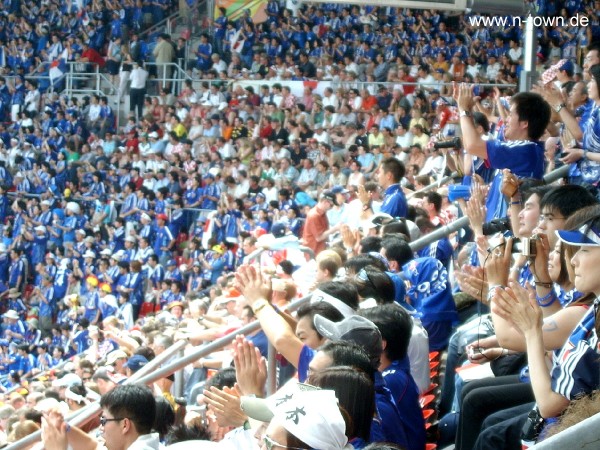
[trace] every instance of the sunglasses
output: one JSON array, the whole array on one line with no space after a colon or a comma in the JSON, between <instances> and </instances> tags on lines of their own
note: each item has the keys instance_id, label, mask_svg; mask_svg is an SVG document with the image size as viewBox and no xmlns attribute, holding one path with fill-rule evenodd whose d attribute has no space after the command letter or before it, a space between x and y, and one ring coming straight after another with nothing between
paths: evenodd
<instances>
[{"instance_id":1,"label":"sunglasses","mask_svg":"<svg viewBox=\"0 0 600 450\"><path fill-rule=\"evenodd\" d=\"M124 420L126 418L107 418L103 416L101 417L100 418L100 424L103 428L108 422L112 422L114 421L116 422Z\"/></svg>"},{"instance_id":2,"label":"sunglasses","mask_svg":"<svg viewBox=\"0 0 600 450\"><path fill-rule=\"evenodd\" d=\"M281 444L278 443L269 437L269 436L265 435L263 439L264 444L267 450L271 450L275 447L277 447L294 450L306 450L297 447L293 447L285 446Z\"/></svg>"}]
</instances>

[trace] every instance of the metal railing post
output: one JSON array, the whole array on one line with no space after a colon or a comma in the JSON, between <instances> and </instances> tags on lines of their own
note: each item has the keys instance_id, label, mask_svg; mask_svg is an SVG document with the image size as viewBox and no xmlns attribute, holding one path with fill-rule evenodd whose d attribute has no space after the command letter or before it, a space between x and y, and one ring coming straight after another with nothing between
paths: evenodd
<instances>
[{"instance_id":1,"label":"metal railing post","mask_svg":"<svg viewBox=\"0 0 600 450\"><path fill-rule=\"evenodd\" d=\"M267 373L267 383L266 387L267 397L275 393L277 389L277 362L276 355L277 353L275 348L269 341L268 348Z\"/></svg>"},{"instance_id":2,"label":"metal railing post","mask_svg":"<svg viewBox=\"0 0 600 450\"><path fill-rule=\"evenodd\" d=\"M173 389L173 393L174 397L182 397L184 392L184 387L185 383L184 376L184 367L175 372L175 377ZM182 349L178 353L179 358L183 357L184 353Z\"/></svg>"}]
</instances>

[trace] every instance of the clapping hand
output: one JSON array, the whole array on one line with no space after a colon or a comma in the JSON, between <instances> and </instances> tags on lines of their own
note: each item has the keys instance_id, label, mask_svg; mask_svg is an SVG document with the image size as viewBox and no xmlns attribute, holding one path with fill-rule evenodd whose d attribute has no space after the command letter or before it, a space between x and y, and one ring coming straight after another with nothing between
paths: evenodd
<instances>
[{"instance_id":1,"label":"clapping hand","mask_svg":"<svg viewBox=\"0 0 600 450\"><path fill-rule=\"evenodd\" d=\"M270 299L271 289L270 284L255 266L247 265L241 265L235 275L237 284L245 299L250 306L257 300L262 299Z\"/></svg>"},{"instance_id":2,"label":"clapping hand","mask_svg":"<svg viewBox=\"0 0 600 450\"><path fill-rule=\"evenodd\" d=\"M266 362L260 353L259 349L240 335L236 337L233 343L234 347L234 358L237 382L243 395L255 395L261 398L264 394L264 388L267 377L267 369Z\"/></svg>"}]
</instances>

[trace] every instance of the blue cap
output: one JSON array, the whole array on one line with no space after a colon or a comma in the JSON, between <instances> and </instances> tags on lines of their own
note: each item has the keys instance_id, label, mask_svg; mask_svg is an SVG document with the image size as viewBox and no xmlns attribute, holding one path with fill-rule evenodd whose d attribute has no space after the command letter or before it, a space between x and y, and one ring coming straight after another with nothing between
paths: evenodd
<instances>
[{"instance_id":1,"label":"blue cap","mask_svg":"<svg viewBox=\"0 0 600 450\"><path fill-rule=\"evenodd\" d=\"M131 372L136 372L146 365L148 361L144 356L140 355L133 355L124 365L124 367L129 368L133 371Z\"/></svg>"},{"instance_id":2,"label":"blue cap","mask_svg":"<svg viewBox=\"0 0 600 450\"><path fill-rule=\"evenodd\" d=\"M561 241L567 244L575 246L600 246L600 230L592 224L587 224L574 231L558 230L555 232Z\"/></svg>"},{"instance_id":3,"label":"blue cap","mask_svg":"<svg viewBox=\"0 0 600 450\"><path fill-rule=\"evenodd\" d=\"M347 189L340 185L337 185L331 188L331 192L335 194L344 194L349 192Z\"/></svg>"},{"instance_id":4,"label":"blue cap","mask_svg":"<svg viewBox=\"0 0 600 450\"><path fill-rule=\"evenodd\" d=\"M569 76L570 76L573 74L574 70L574 65L572 61L570 60L565 60L559 68L559 70L564 71L566 71Z\"/></svg>"},{"instance_id":5,"label":"blue cap","mask_svg":"<svg viewBox=\"0 0 600 450\"><path fill-rule=\"evenodd\" d=\"M198 222L202 223L206 223L207 219L205 216L200 216L195 220Z\"/></svg>"},{"instance_id":6,"label":"blue cap","mask_svg":"<svg viewBox=\"0 0 600 450\"><path fill-rule=\"evenodd\" d=\"M175 260L171 259L172 260L168 260L167 265L168 266L176 266L177 264Z\"/></svg>"},{"instance_id":7,"label":"blue cap","mask_svg":"<svg viewBox=\"0 0 600 450\"><path fill-rule=\"evenodd\" d=\"M203 177L205 178L209 178L214 180L215 178L213 174L209 173L208 173Z\"/></svg>"},{"instance_id":8,"label":"blue cap","mask_svg":"<svg viewBox=\"0 0 600 450\"><path fill-rule=\"evenodd\" d=\"M273 224L271 228L271 234L276 238L280 238L286 235L287 228L284 222L278 222L274 224Z\"/></svg>"}]
</instances>

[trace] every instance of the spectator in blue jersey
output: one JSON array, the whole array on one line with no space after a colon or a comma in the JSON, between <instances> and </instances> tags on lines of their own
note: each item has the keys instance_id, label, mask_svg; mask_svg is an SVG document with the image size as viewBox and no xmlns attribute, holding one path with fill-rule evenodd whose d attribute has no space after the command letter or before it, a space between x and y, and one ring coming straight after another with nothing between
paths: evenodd
<instances>
[{"instance_id":1,"label":"spectator in blue jersey","mask_svg":"<svg viewBox=\"0 0 600 450\"><path fill-rule=\"evenodd\" d=\"M497 169L503 169L507 168L519 178L530 178L541 179L544 174L544 147L540 140L549 123L551 113L549 104L538 94L527 92L518 93L511 98L510 112L506 124L504 135L505 141L493 139L485 141L476 129L472 116L472 110L475 103L473 89L470 85L461 84L454 87L454 96L458 104L464 147L466 152L479 158L486 160L491 167Z\"/></svg>"},{"instance_id":2,"label":"spectator in blue jersey","mask_svg":"<svg viewBox=\"0 0 600 450\"><path fill-rule=\"evenodd\" d=\"M39 307L39 322L40 330L42 333L42 337L50 336L53 323L53 319L56 305L55 304L55 299L54 282L53 278L48 275L44 275L42 278L42 284L40 288L36 288L32 296L32 300L35 300Z\"/></svg>"},{"instance_id":3,"label":"spectator in blue jersey","mask_svg":"<svg viewBox=\"0 0 600 450\"><path fill-rule=\"evenodd\" d=\"M148 259L148 264L149 268L148 275L148 281L149 279L151 289L156 290L160 289L163 281L165 278L165 271L163 265L159 264L159 260L157 255L150 255Z\"/></svg>"},{"instance_id":4,"label":"spectator in blue jersey","mask_svg":"<svg viewBox=\"0 0 600 450\"><path fill-rule=\"evenodd\" d=\"M109 283L101 283L99 291L99 308L101 312L101 318L102 320L114 315L117 311L118 307L117 300L113 294L112 296L112 289Z\"/></svg>"},{"instance_id":5,"label":"spectator in blue jersey","mask_svg":"<svg viewBox=\"0 0 600 450\"><path fill-rule=\"evenodd\" d=\"M71 346L76 354L80 354L89 348L91 344L91 339L89 336L89 332L88 327L90 326L90 322L85 318L81 318L76 325L73 337L71 341Z\"/></svg>"},{"instance_id":6,"label":"spectator in blue jersey","mask_svg":"<svg viewBox=\"0 0 600 450\"><path fill-rule=\"evenodd\" d=\"M202 197L202 201L201 208L204 209L214 210L217 209L217 204L220 199L221 195L221 190L217 183L216 185L214 174L209 173L203 177L205 182L204 191Z\"/></svg>"},{"instance_id":7,"label":"spectator in blue jersey","mask_svg":"<svg viewBox=\"0 0 600 450\"><path fill-rule=\"evenodd\" d=\"M85 281L87 285L87 293L82 302L82 305L84 309L83 317L87 319L91 324L97 324L100 318L99 299L98 287L99 283L97 278L93 276L88 276Z\"/></svg>"},{"instance_id":8,"label":"spectator in blue jersey","mask_svg":"<svg viewBox=\"0 0 600 450\"><path fill-rule=\"evenodd\" d=\"M27 308L22 299L21 298L21 294L16 288L12 288L7 291L8 300L7 309L16 311L21 319L24 320L27 313Z\"/></svg>"},{"instance_id":9,"label":"spectator in blue jersey","mask_svg":"<svg viewBox=\"0 0 600 450\"><path fill-rule=\"evenodd\" d=\"M137 318L143 299L143 285L142 266L139 261L131 261L130 266L130 270L126 277L125 283L119 290L119 292L125 292L129 293L129 298L131 305L132 303L134 320Z\"/></svg>"},{"instance_id":10,"label":"spectator in blue jersey","mask_svg":"<svg viewBox=\"0 0 600 450\"><path fill-rule=\"evenodd\" d=\"M52 356L48 352L48 344L43 342L36 345L37 353L36 361L32 370L33 375L46 371L52 367Z\"/></svg>"},{"instance_id":11,"label":"spectator in blue jersey","mask_svg":"<svg viewBox=\"0 0 600 450\"><path fill-rule=\"evenodd\" d=\"M439 260L429 257L420 257L413 260L403 265L401 276L411 284L406 293L411 305L421 314L421 319L424 327L428 333L430 350L441 350L447 347L450 336L454 326L459 321L451 291L451 287L446 269Z\"/></svg>"},{"instance_id":12,"label":"spectator in blue jersey","mask_svg":"<svg viewBox=\"0 0 600 450\"><path fill-rule=\"evenodd\" d=\"M407 200L399 183L405 175L405 167L403 163L395 158L385 158L382 162L378 170L377 176L379 184L383 190L383 201L379 211L388 214L394 218L401 217L406 217L407 211ZM363 207L363 211L373 213L371 200L363 189L359 188L359 194Z\"/></svg>"},{"instance_id":13,"label":"spectator in blue jersey","mask_svg":"<svg viewBox=\"0 0 600 450\"><path fill-rule=\"evenodd\" d=\"M32 371L34 367L36 362L36 358L33 354L29 353L29 344L24 344L17 345L17 357L19 366L18 371L19 375L23 378L27 378L32 375Z\"/></svg>"},{"instance_id":14,"label":"spectator in blue jersey","mask_svg":"<svg viewBox=\"0 0 600 450\"><path fill-rule=\"evenodd\" d=\"M425 257L430 257L438 259L448 269L450 268L450 264L452 260L454 249L448 237L444 235L444 237L425 246L417 252L418 256ZM421 233L423 237L441 227L440 223L436 225L428 218L420 216L415 219Z\"/></svg>"},{"instance_id":15,"label":"spectator in blue jersey","mask_svg":"<svg viewBox=\"0 0 600 450\"><path fill-rule=\"evenodd\" d=\"M587 86L587 90L589 98L593 103L593 108L590 108L589 116L585 123L581 123L581 127L577 124L573 125L578 129L579 133L574 133L578 139L576 140L582 142L581 148L574 148L572 145L564 149L564 156L560 159L565 163L573 163L570 173L571 176L576 176L576 180L591 184L596 185L600 179L600 129L599 110L598 105L600 105L600 63L590 67L589 72L591 78ZM566 110L565 106L561 99L557 100L555 96L548 98L556 111ZM569 123L565 119L565 126Z\"/></svg>"},{"instance_id":16,"label":"spectator in blue jersey","mask_svg":"<svg viewBox=\"0 0 600 450\"><path fill-rule=\"evenodd\" d=\"M523 410L507 416L506 420L489 425L479 436L474 448L481 449L497 448L501 446L513 448L519 445L524 437L521 431L528 420L541 424L536 432L527 436L527 440L533 442L544 439L549 426L560 416L573 400L588 395L599 387L598 372L600 368L598 358L598 342L596 318L598 311L597 299L600 294L600 285L595 269L600 260L600 216L594 215L576 231L556 231L561 242L578 248L571 260L575 274L574 287L580 292L589 292L595 295L596 299L594 306L589 309L573 330L559 352L549 373L544 355L545 353L542 325L543 311L539 301L531 301L528 291L514 282L510 287L497 286L493 293L494 307L497 301L501 307L496 310L504 320L509 320L525 338L529 365L529 374L536 403ZM491 255L492 258L504 258L503 253ZM514 410L505 410L509 414Z\"/></svg>"},{"instance_id":17,"label":"spectator in blue jersey","mask_svg":"<svg viewBox=\"0 0 600 450\"><path fill-rule=\"evenodd\" d=\"M12 310L8 310L3 316L7 323L4 330L4 334L3 338L7 339L16 344L17 344L23 341L26 332L25 327L23 323L20 319L16 311Z\"/></svg>"},{"instance_id":18,"label":"spectator in blue jersey","mask_svg":"<svg viewBox=\"0 0 600 450\"><path fill-rule=\"evenodd\" d=\"M153 248L155 254L158 258L161 264L164 265L170 258L172 249L175 243L175 239L169 228L166 225L168 221L168 218L166 214L158 214L156 217L157 226Z\"/></svg>"},{"instance_id":19,"label":"spectator in blue jersey","mask_svg":"<svg viewBox=\"0 0 600 450\"><path fill-rule=\"evenodd\" d=\"M9 268L9 273L8 284L10 288L14 288L21 291L26 281L25 278L26 275L25 270L25 265L23 261L22 256L23 251L21 247L13 247L10 253L11 262Z\"/></svg>"},{"instance_id":20,"label":"spectator in blue jersey","mask_svg":"<svg viewBox=\"0 0 600 450\"><path fill-rule=\"evenodd\" d=\"M390 303L361 311L361 315L372 321L382 334L383 346L379 368L400 412L403 427L409 442L409 448L423 448L425 444L425 424L422 410L419 404L419 390L410 372L410 363L407 355L409 343L411 338L413 324L410 315L401 307L394 303Z\"/></svg>"}]
</instances>

